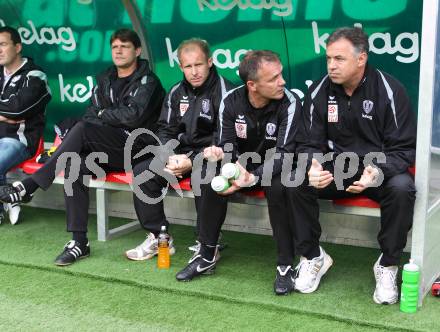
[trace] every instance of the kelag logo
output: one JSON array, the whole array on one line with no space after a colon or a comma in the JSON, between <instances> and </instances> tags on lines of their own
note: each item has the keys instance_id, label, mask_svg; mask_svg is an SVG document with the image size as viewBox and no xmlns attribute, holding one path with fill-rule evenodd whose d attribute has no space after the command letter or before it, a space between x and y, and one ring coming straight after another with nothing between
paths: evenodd
<instances>
[{"instance_id":1,"label":"kelag logo","mask_svg":"<svg viewBox=\"0 0 440 332\"><path fill-rule=\"evenodd\" d=\"M403 32L397 35L393 43L391 33L374 32L369 35L370 52L377 54L398 54L395 58L398 62L405 63L411 63L417 60L419 56L419 37L418 33ZM312 23L312 27L315 53L320 54L321 48L325 49L326 45L325 43L330 33L324 33L320 35L317 21ZM409 41L408 47L403 46L405 40ZM362 27L361 23L357 23L353 25Z\"/></svg>"},{"instance_id":2,"label":"kelag logo","mask_svg":"<svg viewBox=\"0 0 440 332\"><path fill-rule=\"evenodd\" d=\"M201 11L205 10L205 8L212 10L230 10L237 6L240 9L263 9L272 10L273 14L282 17L291 15L293 12L293 7L292 0L279 1L273 0L261 0L257 1L247 0L222 0L197 0L198 5Z\"/></svg>"},{"instance_id":3,"label":"kelag logo","mask_svg":"<svg viewBox=\"0 0 440 332\"><path fill-rule=\"evenodd\" d=\"M32 21L28 20L27 22L29 26L29 28L23 26L18 28L23 44L31 44L34 42L40 45L46 44L50 45L54 44L57 45L61 45L62 50L70 51L74 51L76 48L76 42L73 35L72 29L69 27L60 27L56 29L52 27L43 27L38 31Z\"/></svg>"}]
</instances>

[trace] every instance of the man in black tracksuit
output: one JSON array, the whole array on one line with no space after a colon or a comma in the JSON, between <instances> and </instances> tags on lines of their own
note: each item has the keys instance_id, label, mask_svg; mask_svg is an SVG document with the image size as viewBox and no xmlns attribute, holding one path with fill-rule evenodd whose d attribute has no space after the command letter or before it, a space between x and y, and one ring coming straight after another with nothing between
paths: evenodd
<instances>
[{"instance_id":1,"label":"man in black tracksuit","mask_svg":"<svg viewBox=\"0 0 440 332\"><path fill-rule=\"evenodd\" d=\"M73 239L67 243L63 251L55 260L55 264L60 266L72 264L78 259L89 256L90 250L87 235L89 192L83 175L95 173L91 170L90 164L86 165L86 158L93 152L99 153L100 157L95 156L88 161L94 163L97 158L99 164L107 171L124 171L124 146L133 129L145 128L155 131L157 127L157 121L165 92L158 78L151 70L147 60L137 59L141 52L141 43L137 33L128 29L119 29L111 37L112 58L115 65L98 77L91 99L91 103L81 121L77 122L67 133L61 144L42 168L30 177L0 189L0 201L24 201L39 188L46 190L52 183L60 168L57 163L69 153L74 155L66 167L65 178L69 179L71 171L73 178L78 175L72 184L71 193L65 185L65 196L67 219L67 231L73 233ZM131 153L132 157L146 145L154 143L153 137L143 135L134 143Z\"/></svg>"},{"instance_id":2,"label":"man in black tracksuit","mask_svg":"<svg viewBox=\"0 0 440 332\"><path fill-rule=\"evenodd\" d=\"M382 253L374 266L376 288L373 298L376 303L396 303L398 295L396 284L397 266L406 243L407 233L411 229L416 191L413 178L407 170L415 162L416 126L409 99L403 86L391 76L367 64L368 38L360 28L342 28L335 31L327 40L327 60L328 74L311 86L304 102L302 128L297 135L298 153L309 153L308 183L287 190L296 226L296 250L302 257L297 268L298 275L295 281L295 289L306 294L317 290L320 279L332 264L332 260L319 245L320 233L318 198L330 199L356 196L361 193L381 204L381 227L378 238ZM325 162L312 154L333 152L332 157ZM351 166L345 157L350 154L353 162ZM359 165L355 162L359 157Z\"/></svg>"},{"instance_id":3,"label":"man in black tracksuit","mask_svg":"<svg viewBox=\"0 0 440 332\"><path fill-rule=\"evenodd\" d=\"M32 59L21 55L22 47L21 39L17 30L11 27L0 27L0 152L0 185L6 185L6 173L13 167L34 155L36 152L43 133L45 122L45 108L52 97L47 82L47 77L41 68L34 63ZM19 204L6 204L11 224L17 223L20 210ZM0 204L0 224L3 217L3 204Z\"/></svg>"},{"instance_id":4,"label":"man in black tracksuit","mask_svg":"<svg viewBox=\"0 0 440 332\"><path fill-rule=\"evenodd\" d=\"M211 161L225 160L229 151L232 155L232 161L239 159L240 177L223 193L216 193L209 184L201 184L201 197L202 203L199 208L200 222L199 240L201 247L199 254L193 257L185 268L177 274L176 278L180 281L187 281L201 274L210 274L215 267L215 256L219 234L226 215L228 196L245 187L251 187L262 184L268 203L270 221L278 248L278 265L274 291L278 294L285 294L293 290L293 271L291 267L293 260L293 234L286 207L285 187L281 185L282 160L285 153L293 152L295 148L294 137L297 119L301 111L300 99L284 87L285 82L282 76L282 66L278 56L270 51L251 51L246 54L239 67L239 73L245 85L230 91L223 100L219 114L220 125L218 130L219 138L218 145L204 150L205 158ZM246 153L253 153L260 156L262 160L240 160L239 156Z\"/></svg>"},{"instance_id":5,"label":"man in black tracksuit","mask_svg":"<svg viewBox=\"0 0 440 332\"><path fill-rule=\"evenodd\" d=\"M164 163L165 171L171 174L171 178L166 178L156 173L149 180L138 184L143 195L138 195L135 190L133 197L135 209L139 220L143 228L149 232L146 240L133 249L126 251L126 258L133 260L144 260L149 259L157 255L157 238L162 225L168 228L169 224L164 213L164 206L161 198L163 189L167 187L170 180L190 176L194 157L205 148L212 145L217 130L218 112L221 100L232 85L218 74L210 54L209 46L206 41L194 38L185 41L180 44L177 51L181 69L184 74L184 79L172 87L165 98L159 120L158 136L162 145L172 140L177 140L179 144L173 154ZM150 168L153 157L136 165L133 169L134 176L144 179L141 174ZM170 245L170 253L174 254L175 250L172 239ZM196 211L201 199L195 197Z\"/></svg>"}]
</instances>

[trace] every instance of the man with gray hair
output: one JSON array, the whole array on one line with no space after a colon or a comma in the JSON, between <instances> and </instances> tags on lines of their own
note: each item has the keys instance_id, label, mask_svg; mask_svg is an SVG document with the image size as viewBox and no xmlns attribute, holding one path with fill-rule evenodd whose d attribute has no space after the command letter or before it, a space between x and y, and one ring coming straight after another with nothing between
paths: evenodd
<instances>
[{"instance_id":1,"label":"man with gray hair","mask_svg":"<svg viewBox=\"0 0 440 332\"><path fill-rule=\"evenodd\" d=\"M166 144L171 140L176 140L180 143L175 150L176 154L169 156L164 170L179 179L190 177L195 156L205 148L213 144L217 130L218 112L222 98L233 85L218 74L213 62L208 43L204 40L196 38L183 41L179 46L177 52L184 78L172 87L165 98L159 120L158 136L162 144ZM134 192L133 197L136 213L141 226L148 232L147 237L141 244L132 249L128 250L125 254L128 259L137 261L150 259L158 254L158 235L162 226L170 227L164 212L163 191L169 184L167 179L155 173L153 177L139 185L144 197ZM142 173L151 168L153 157L135 165L133 172L135 177L142 177ZM170 244L170 254L174 254L175 250L172 238ZM200 203L200 197L195 196L196 212ZM144 199L151 197L151 201Z\"/></svg>"},{"instance_id":2,"label":"man with gray hair","mask_svg":"<svg viewBox=\"0 0 440 332\"><path fill-rule=\"evenodd\" d=\"M339 28L328 37L326 53L328 74L313 84L305 98L302 125L297 136L297 152L309 154L308 173L308 182L298 187L287 188L296 231L296 250L301 256L294 288L301 293L312 293L318 288L321 278L332 265L332 259L319 244L320 231L318 198L331 199L364 195L381 204L381 226L378 236L381 254L374 265L376 284L373 299L377 304L392 304L398 300L398 289L396 283L399 262L411 227L416 192L412 175L407 170L415 162L416 127L408 96L402 84L386 73L374 68L367 63L369 46L368 37L360 28ZM331 158L317 158L328 152ZM351 154L354 164L345 158ZM373 164L374 159L378 165Z\"/></svg>"},{"instance_id":3,"label":"man with gray hair","mask_svg":"<svg viewBox=\"0 0 440 332\"><path fill-rule=\"evenodd\" d=\"M293 152L295 148L294 135L295 135L297 119L301 111L301 104L298 96L286 89L282 73L283 68L278 55L271 51L258 51L249 51L240 62L239 74L244 84L228 93L223 100L220 109L219 138L217 144L204 150L204 157L210 161L217 163L217 172L220 167L220 161L230 159L235 162L240 171L238 179L234 181L228 189L222 192L215 192L209 184L201 184L201 198L203 202L199 209L200 223L199 241L202 245L199 253L191 258L187 266L176 275L178 281L188 281L202 274L212 274L216 266L215 256L218 249L218 239L221 227L225 220L228 198L232 194L240 190L254 189L262 186L268 202L269 217L278 249L278 257L274 290L277 295L290 293L293 289L293 233L291 221L287 213L287 201L284 188L281 183L281 172L284 153ZM242 158L250 153L257 155L261 160ZM269 178L269 183L262 184L262 178ZM272 172L267 176L266 171Z\"/></svg>"}]
</instances>

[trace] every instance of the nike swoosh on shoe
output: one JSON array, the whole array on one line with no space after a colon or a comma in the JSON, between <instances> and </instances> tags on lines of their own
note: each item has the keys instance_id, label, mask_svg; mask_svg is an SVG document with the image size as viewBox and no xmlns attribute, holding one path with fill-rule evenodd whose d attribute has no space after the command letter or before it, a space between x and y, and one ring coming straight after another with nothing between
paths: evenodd
<instances>
[{"instance_id":1,"label":"nike swoosh on shoe","mask_svg":"<svg viewBox=\"0 0 440 332\"><path fill-rule=\"evenodd\" d=\"M199 264L196 268L196 269L198 273L199 273L203 272L207 270L215 265L215 262L210 265L206 267L202 268L201 268Z\"/></svg>"}]
</instances>

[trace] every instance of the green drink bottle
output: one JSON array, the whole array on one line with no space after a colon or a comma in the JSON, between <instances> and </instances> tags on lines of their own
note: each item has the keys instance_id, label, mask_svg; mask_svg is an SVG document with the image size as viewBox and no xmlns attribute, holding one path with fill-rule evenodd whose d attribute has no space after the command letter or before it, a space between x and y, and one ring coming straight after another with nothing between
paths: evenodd
<instances>
[{"instance_id":1,"label":"green drink bottle","mask_svg":"<svg viewBox=\"0 0 440 332\"><path fill-rule=\"evenodd\" d=\"M400 301L400 311L408 313L414 313L417 311L419 288L419 282L420 274L419 267L414 263L413 259L409 259L409 263L405 264L403 269L402 276L401 298Z\"/></svg>"}]
</instances>

